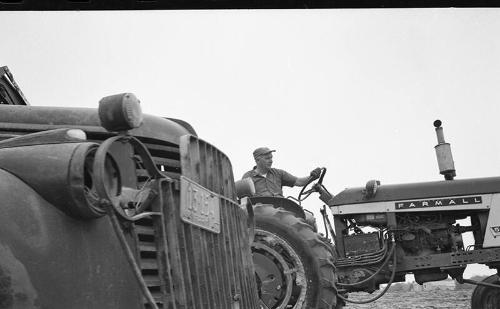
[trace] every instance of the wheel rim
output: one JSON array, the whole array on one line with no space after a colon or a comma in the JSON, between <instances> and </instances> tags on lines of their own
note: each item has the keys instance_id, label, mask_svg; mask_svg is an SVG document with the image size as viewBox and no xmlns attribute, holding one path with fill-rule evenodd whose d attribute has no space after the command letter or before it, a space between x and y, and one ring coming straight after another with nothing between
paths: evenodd
<instances>
[{"instance_id":1,"label":"wheel rim","mask_svg":"<svg viewBox=\"0 0 500 309\"><path fill-rule=\"evenodd\" d=\"M278 309L291 308L297 309L303 306L307 289L307 282L304 267L302 261L295 251L284 239L273 233L264 230L256 229L255 240L252 246L252 252L256 273L257 279L260 283L260 295L262 303L268 308Z\"/></svg>"}]
</instances>

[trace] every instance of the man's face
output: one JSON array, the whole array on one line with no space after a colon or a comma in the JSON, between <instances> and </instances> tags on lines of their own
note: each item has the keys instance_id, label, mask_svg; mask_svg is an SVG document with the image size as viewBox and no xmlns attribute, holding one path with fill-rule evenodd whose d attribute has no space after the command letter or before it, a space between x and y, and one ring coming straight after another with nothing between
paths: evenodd
<instances>
[{"instance_id":1,"label":"man's face","mask_svg":"<svg viewBox=\"0 0 500 309\"><path fill-rule=\"evenodd\" d=\"M257 158L256 163L259 168L267 170L271 168L273 161L273 157L272 153L268 153Z\"/></svg>"}]
</instances>

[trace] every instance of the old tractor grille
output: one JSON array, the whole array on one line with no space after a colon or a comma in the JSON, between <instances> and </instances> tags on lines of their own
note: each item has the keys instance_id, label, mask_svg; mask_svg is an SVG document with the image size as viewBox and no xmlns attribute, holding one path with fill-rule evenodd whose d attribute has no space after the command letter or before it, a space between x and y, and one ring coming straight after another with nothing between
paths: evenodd
<instances>
[{"instance_id":1,"label":"old tractor grille","mask_svg":"<svg viewBox=\"0 0 500 309\"><path fill-rule=\"evenodd\" d=\"M142 139L153 157L158 169L173 179L173 182L164 182L162 186L163 201L154 204L154 211L163 212L163 218L158 217L139 220L133 224L133 228L138 256L143 277L159 308L213 309L258 308L258 299L250 248L246 213L234 202L236 198L231 164L225 155L211 145L193 136L186 136L180 148L176 145L156 142L150 140ZM180 182L181 174L218 195L220 204L221 232L218 234L182 221L180 213ZM137 171L139 185L147 179L147 173L139 168L140 164ZM151 308L144 299L144 309Z\"/></svg>"},{"instance_id":2,"label":"old tractor grille","mask_svg":"<svg viewBox=\"0 0 500 309\"><path fill-rule=\"evenodd\" d=\"M159 308L164 308L164 290L161 289L166 285L162 281L161 272L160 268L161 264L158 253L160 249L156 246L159 242L157 239L156 225L153 221L153 219L148 218L146 219L142 219L134 223L134 227L139 258L141 271L143 277L146 284L157 304ZM145 299L144 299L145 308L150 308Z\"/></svg>"}]
</instances>

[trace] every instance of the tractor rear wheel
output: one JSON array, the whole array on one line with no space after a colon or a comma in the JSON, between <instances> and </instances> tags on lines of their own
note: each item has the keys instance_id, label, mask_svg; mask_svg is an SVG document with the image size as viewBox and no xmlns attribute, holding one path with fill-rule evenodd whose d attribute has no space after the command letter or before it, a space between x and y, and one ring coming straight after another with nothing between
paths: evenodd
<instances>
[{"instance_id":1,"label":"tractor rear wheel","mask_svg":"<svg viewBox=\"0 0 500 309\"><path fill-rule=\"evenodd\" d=\"M282 309L286 308L301 309L331 309L336 307L337 294L334 284L336 277L331 248L319 238L318 234L313 231L312 227L301 218L296 217L293 213L280 209L275 208L268 204L257 204L254 209L256 226L254 242L252 246L252 253L256 272L256 276L262 308Z\"/></svg>"},{"instance_id":2,"label":"tractor rear wheel","mask_svg":"<svg viewBox=\"0 0 500 309\"><path fill-rule=\"evenodd\" d=\"M500 288L489 287L485 286L481 286L477 285L474 291L471 298L471 309L500 309ZM500 280L498 275L492 275L483 280L483 282L500 285Z\"/></svg>"}]
</instances>

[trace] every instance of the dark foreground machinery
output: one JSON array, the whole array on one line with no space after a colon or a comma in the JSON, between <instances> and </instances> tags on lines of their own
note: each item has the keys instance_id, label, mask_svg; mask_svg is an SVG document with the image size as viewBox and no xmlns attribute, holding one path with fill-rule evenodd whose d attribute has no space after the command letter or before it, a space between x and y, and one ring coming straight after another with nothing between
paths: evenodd
<instances>
[{"instance_id":1,"label":"dark foreground machinery","mask_svg":"<svg viewBox=\"0 0 500 309\"><path fill-rule=\"evenodd\" d=\"M258 299L250 246L252 214L235 202L236 196L231 164L227 157L215 147L197 137L193 129L182 121L142 115L139 103L132 94L121 94L101 99L98 109L30 106L15 83L7 68L3 67L0 71L0 224L0 308L69 308L73 309L88 308L178 308L219 309L258 308Z\"/></svg>"}]
</instances>

